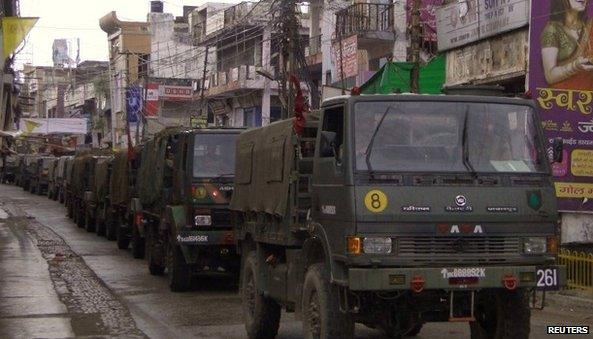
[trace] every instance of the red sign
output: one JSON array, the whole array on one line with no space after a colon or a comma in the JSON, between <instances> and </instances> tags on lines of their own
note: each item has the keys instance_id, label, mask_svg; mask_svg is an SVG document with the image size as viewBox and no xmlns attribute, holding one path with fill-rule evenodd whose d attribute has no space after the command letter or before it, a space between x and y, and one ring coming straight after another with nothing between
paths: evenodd
<instances>
[{"instance_id":1,"label":"red sign","mask_svg":"<svg viewBox=\"0 0 593 339\"><path fill-rule=\"evenodd\" d=\"M146 93L145 112L145 116L149 117L153 117L158 115L159 109L159 85L156 83L146 83Z\"/></svg>"},{"instance_id":2,"label":"red sign","mask_svg":"<svg viewBox=\"0 0 593 339\"><path fill-rule=\"evenodd\" d=\"M357 36L353 35L354 36L342 39L342 42L337 41L333 43L332 50L332 61L336 71L336 79L342 79L342 69L344 73L344 79L358 74L358 59Z\"/></svg>"}]
</instances>

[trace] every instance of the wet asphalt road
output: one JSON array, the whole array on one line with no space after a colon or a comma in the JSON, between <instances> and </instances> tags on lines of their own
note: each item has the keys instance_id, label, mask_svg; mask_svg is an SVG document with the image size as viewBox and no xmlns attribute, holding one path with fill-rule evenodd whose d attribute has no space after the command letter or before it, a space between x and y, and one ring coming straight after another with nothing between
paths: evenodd
<instances>
[{"instance_id":1,"label":"wet asphalt road","mask_svg":"<svg viewBox=\"0 0 593 339\"><path fill-rule=\"evenodd\" d=\"M118 250L115 244L77 227L66 217L63 206L44 197L31 195L14 186L0 185L0 338L112 336L119 337L184 338L245 338L241 317L241 307L236 288L228 280L212 278L196 279L194 291L186 293L173 293L168 290L166 277L149 276L144 260L133 259L129 251ZM589 308L567 306L548 307L543 311L533 311L531 338L545 338L545 325L589 325L593 331L593 316ZM469 330L467 324L445 323L426 324L418 338L469 338ZM283 314L278 338L301 338L301 324L295 320L292 314ZM380 332L357 325L357 338L383 338Z\"/></svg>"}]
</instances>

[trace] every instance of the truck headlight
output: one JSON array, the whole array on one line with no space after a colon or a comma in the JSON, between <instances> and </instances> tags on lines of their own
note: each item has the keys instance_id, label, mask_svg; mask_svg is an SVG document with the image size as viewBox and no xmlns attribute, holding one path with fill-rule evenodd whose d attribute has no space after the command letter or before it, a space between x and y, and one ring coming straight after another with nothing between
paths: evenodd
<instances>
[{"instance_id":1,"label":"truck headlight","mask_svg":"<svg viewBox=\"0 0 593 339\"><path fill-rule=\"evenodd\" d=\"M391 253L392 249L392 239L388 237L367 237L363 239L363 252L369 254L387 254Z\"/></svg>"},{"instance_id":2,"label":"truck headlight","mask_svg":"<svg viewBox=\"0 0 593 339\"><path fill-rule=\"evenodd\" d=\"M196 226L209 226L212 224L211 217L210 215L196 215L194 218L194 222Z\"/></svg>"},{"instance_id":3,"label":"truck headlight","mask_svg":"<svg viewBox=\"0 0 593 339\"><path fill-rule=\"evenodd\" d=\"M529 237L523 239L523 252L526 254L541 254L546 253L547 249L547 238L545 237Z\"/></svg>"}]
</instances>

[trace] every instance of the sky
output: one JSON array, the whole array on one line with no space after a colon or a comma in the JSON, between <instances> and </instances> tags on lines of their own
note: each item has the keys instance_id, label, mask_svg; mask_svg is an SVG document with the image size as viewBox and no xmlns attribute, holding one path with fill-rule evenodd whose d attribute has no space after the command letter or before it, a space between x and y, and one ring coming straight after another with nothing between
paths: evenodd
<instances>
[{"instance_id":1,"label":"sky","mask_svg":"<svg viewBox=\"0 0 593 339\"><path fill-rule=\"evenodd\" d=\"M69 55L76 57L76 39L80 38L80 61L89 60L99 60L106 61L108 57L107 34L99 28L99 19L111 11L116 11L118 18L124 21L145 21L150 8L150 0L20 0L21 17L41 17L27 38L25 46L16 59L15 68L20 69L24 63L30 63L34 65L52 65L52 48L53 40L61 38L71 39L73 51ZM208 1L205 0L170 0L164 1L164 12L178 16L182 15L182 5L191 5L198 6ZM224 0L215 2L223 2L236 3L236 0Z\"/></svg>"}]
</instances>

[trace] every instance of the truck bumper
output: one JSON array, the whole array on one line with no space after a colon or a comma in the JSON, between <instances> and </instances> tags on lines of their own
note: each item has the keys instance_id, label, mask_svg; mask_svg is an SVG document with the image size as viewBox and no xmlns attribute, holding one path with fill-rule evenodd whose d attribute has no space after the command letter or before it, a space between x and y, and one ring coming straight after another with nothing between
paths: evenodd
<instances>
[{"instance_id":1,"label":"truck bumper","mask_svg":"<svg viewBox=\"0 0 593 339\"><path fill-rule=\"evenodd\" d=\"M204 246L223 245L234 245L235 241L234 234L233 230L202 231L196 230L180 230L176 238L178 244L183 245L189 246L194 245Z\"/></svg>"},{"instance_id":2,"label":"truck bumper","mask_svg":"<svg viewBox=\"0 0 593 339\"><path fill-rule=\"evenodd\" d=\"M349 268L348 273L349 289L353 291L378 291L413 290L413 286L422 282L422 290L472 290L488 288L508 288L509 284L515 283L514 288L528 288L557 289L566 285L566 271L565 266L553 265L545 265L541 266L476 266L425 268ZM547 276L542 276L538 273L545 274L541 269L556 273L549 275L548 282L554 280L554 286L549 285L544 287L540 285L545 283Z\"/></svg>"}]
</instances>

